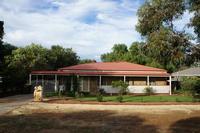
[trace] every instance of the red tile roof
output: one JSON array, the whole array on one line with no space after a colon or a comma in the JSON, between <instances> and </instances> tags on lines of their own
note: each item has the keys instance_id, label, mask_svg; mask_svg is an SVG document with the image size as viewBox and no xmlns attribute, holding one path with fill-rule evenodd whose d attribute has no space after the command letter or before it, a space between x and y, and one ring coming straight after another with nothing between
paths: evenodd
<instances>
[{"instance_id":1,"label":"red tile roof","mask_svg":"<svg viewBox=\"0 0 200 133\"><path fill-rule=\"evenodd\" d=\"M160 69L151 67L149 67L142 65L125 62L103 62L99 63L92 63L76 65L62 68L58 69L58 71L32 71L32 74L43 74L47 75L49 74L68 75L73 75L71 74L80 75L121 75L140 76L148 76L146 75L153 76L169 76L169 74L164 69Z\"/></svg>"}]
</instances>

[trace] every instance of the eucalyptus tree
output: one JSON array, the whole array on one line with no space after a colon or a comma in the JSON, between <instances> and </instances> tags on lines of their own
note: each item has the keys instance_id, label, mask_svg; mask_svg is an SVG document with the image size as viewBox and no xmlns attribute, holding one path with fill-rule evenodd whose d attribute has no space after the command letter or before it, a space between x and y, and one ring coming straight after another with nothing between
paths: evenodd
<instances>
[{"instance_id":1,"label":"eucalyptus tree","mask_svg":"<svg viewBox=\"0 0 200 133\"><path fill-rule=\"evenodd\" d=\"M136 26L137 31L143 36L146 38L147 44L147 56L152 58L152 61L157 63L154 64L159 64L164 68L171 72L183 65L187 51L190 47L191 43L190 42L190 36L183 31L177 31L175 27L174 26L174 21L177 19L181 18L186 8L185 4L185 0L148 0L139 8L138 13L138 23Z\"/></svg>"},{"instance_id":2,"label":"eucalyptus tree","mask_svg":"<svg viewBox=\"0 0 200 133\"><path fill-rule=\"evenodd\" d=\"M189 9L191 13L194 13L194 15L192 19L191 20L190 26L194 27L194 31L197 35L198 38L197 39L200 43L200 1L198 0L188 0L189 4Z\"/></svg>"}]
</instances>

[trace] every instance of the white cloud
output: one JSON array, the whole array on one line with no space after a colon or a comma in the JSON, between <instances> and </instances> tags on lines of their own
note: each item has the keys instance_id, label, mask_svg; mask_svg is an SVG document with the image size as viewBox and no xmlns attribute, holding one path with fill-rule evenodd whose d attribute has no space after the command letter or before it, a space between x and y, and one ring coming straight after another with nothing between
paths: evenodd
<instances>
[{"instance_id":1,"label":"white cloud","mask_svg":"<svg viewBox=\"0 0 200 133\"><path fill-rule=\"evenodd\" d=\"M114 43L124 43L129 44L140 39L139 33L135 32L135 25L137 21L136 11L139 6L139 0L134 1L128 0L117 1L111 0L75 0L71 1L42 0L40 7L37 3L37 0L8 0L10 1L4 0L0 3L0 15L5 24L5 34L4 41L14 44L18 46L24 46L29 44L33 42L41 44L45 46L45 47L49 47L54 44L59 44L65 47L71 47L83 58L94 58L99 60L100 54L110 51Z\"/></svg>"}]
</instances>

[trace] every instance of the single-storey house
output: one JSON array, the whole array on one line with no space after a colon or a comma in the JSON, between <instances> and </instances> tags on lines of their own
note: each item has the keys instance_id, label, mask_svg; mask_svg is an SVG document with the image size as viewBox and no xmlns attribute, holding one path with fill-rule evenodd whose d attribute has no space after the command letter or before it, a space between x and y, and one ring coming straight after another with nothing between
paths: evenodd
<instances>
[{"instance_id":1,"label":"single-storey house","mask_svg":"<svg viewBox=\"0 0 200 133\"><path fill-rule=\"evenodd\" d=\"M173 77L188 77L199 76L200 78L200 67L194 67L190 68L183 70L175 72L171 74Z\"/></svg>"},{"instance_id":2,"label":"single-storey house","mask_svg":"<svg viewBox=\"0 0 200 133\"><path fill-rule=\"evenodd\" d=\"M66 91L73 91L73 87L78 83L74 84L74 76L78 77L79 83L80 91L85 92L89 92L94 94L101 88L107 93L118 93L118 89L112 87L112 81L121 80L129 84L128 89L129 93L144 93L144 88L148 86L152 87L156 93L167 94L171 94L171 75L167 73L167 71L163 69L160 69L146 66L132 63L124 62L99 62L97 63L92 63L82 64L71 66L61 68L56 71L32 71L29 77L30 84L34 85L39 84L43 86L45 92L58 90L60 85L65 86Z\"/></svg>"},{"instance_id":3,"label":"single-storey house","mask_svg":"<svg viewBox=\"0 0 200 133\"><path fill-rule=\"evenodd\" d=\"M175 72L171 74L172 78L172 86L173 90L175 90L179 88L180 88L180 83L183 79L183 77L200 77L200 67L192 67L187 69L186 69Z\"/></svg>"}]
</instances>

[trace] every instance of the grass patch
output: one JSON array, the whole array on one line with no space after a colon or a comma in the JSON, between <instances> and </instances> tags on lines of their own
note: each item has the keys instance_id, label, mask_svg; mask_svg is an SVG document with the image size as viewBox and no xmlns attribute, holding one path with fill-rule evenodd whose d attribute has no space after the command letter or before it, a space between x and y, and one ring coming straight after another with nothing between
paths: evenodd
<instances>
[{"instance_id":1,"label":"grass patch","mask_svg":"<svg viewBox=\"0 0 200 133\"><path fill-rule=\"evenodd\" d=\"M193 102L194 100L195 99L191 96L176 96L178 95L174 96L134 96L126 95L124 96L123 97L123 102ZM117 96L104 96L103 99L104 102L117 102ZM79 98L79 100L84 101L97 101L96 97L94 96L87 96L89 97L85 97Z\"/></svg>"}]
</instances>

